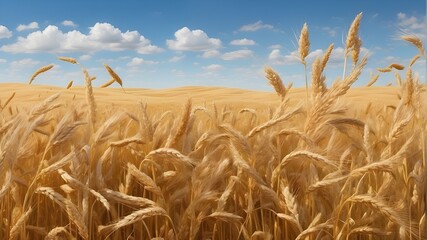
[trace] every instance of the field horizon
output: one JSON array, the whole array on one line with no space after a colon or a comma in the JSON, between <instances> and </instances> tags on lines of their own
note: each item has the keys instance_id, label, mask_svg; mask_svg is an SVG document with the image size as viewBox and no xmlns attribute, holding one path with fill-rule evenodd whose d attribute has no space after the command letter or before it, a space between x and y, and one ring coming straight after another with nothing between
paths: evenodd
<instances>
[{"instance_id":1,"label":"field horizon","mask_svg":"<svg viewBox=\"0 0 427 240\"><path fill-rule=\"evenodd\" d=\"M192 99L194 103L242 103L249 104L278 106L277 95L274 91L257 91L238 88L205 86L186 86L160 89L115 87L101 88L93 86L93 89L98 103L105 104L113 103L117 101L122 104L132 104L142 100L147 103L158 103L159 99L162 103L173 102L182 105L188 98ZM0 99L7 99L14 91L16 94L11 103L28 103L37 102L46 98L53 94L60 92L63 97L68 99L73 98L80 100L85 100L85 86L74 86L69 89L56 86L34 84L30 85L23 83L0 83ZM396 104L399 100L396 94L398 93L400 87L392 86L372 86L368 87L354 87L350 88L347 94L341 97L343 100L361 104L365 107L370 102L374 104ZM306 88L290 88L289 95L291 103L297 102L306 97Z\"/></svg>"}]
</instances>

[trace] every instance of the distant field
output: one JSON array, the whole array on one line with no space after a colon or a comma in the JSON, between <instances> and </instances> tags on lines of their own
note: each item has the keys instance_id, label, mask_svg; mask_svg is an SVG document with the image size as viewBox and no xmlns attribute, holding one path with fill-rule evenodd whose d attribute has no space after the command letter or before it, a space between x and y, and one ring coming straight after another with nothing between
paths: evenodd
<instances>
[{"instance_id":1,"label":"distant field","mask_svg":"<svg viewBox=\"0 0 427 240\"><path fill-rule=\"evenodd\" d=\"M125 88L124 90L120 88L93 88L98 104L103 105L109 105L112 103L125 106L133 106L139 101L149 103L149 107L158 106L173 109L177 106L181 106L190 97L194 104L210 104L215 103L221 105L230 105L243 108L250 106L254 108L274 107L278 106L277 95L273 92L254 91L232 88L210 87L196 87L185 87L166 89L151 89ZM0 99L7 99L13 91L17 93L12 104L24 106L38 102L57 92L62 91L61 98L66 101L75 99L80 101L85 99L84 87L74 87L67 89L51 86L8 83L0 83ZM373 105L384 106L390 104L396 104L398 101L397 95L398 87L361 87L359 88L352 88L342 99L344 102L353 103L351 108L364 108L370 101ZM295 104L305 98L305 88L291 89L290 94L290 103Z\"/></svg>"}]
</instances>

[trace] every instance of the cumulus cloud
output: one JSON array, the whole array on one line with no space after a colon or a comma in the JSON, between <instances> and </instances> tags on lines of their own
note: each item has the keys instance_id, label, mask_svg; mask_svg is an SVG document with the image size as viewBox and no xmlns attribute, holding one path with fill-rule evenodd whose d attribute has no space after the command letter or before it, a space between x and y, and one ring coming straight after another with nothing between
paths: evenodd
<instances>
[{"instance_id":1,"label":"cumulus cloud","mask_svg":"<svg viewBox=\"0 0 427 240\"><path fill-rule=\"evenodd\" d=\"M182 77L186 75L184 71L176 69L172 69L171 72L172 74L178 77Z\"/></svg>"},{"instance_id":2,"label":"cumulus cloud","mask_svg":"<svg viewBox=\"0 0 427 240\"><path fill-rule=\"evenodd\" d=\"M273 64L280 65L285 65L299 64L300 60L298 51L294 51L286 55L282 55L280 49L273 49L270 53L268 58ZM333 50L329 59L328 63L334 65L338 63L342 63L344 58L344 48L340 47ZM324 50L320 49L316 49L308 54L306 61L311 64L317 57L323 57ZM362 47L360 51L360 59L364 56L368 56L372 53L367 49Z\"/></svg>"},{"instance_id":3,"label":"cumulus cloud","mask_svg":"<svg viewBox=\"0 0 427 240\"><path fill-rule=\"evenodd\" d=\"M30 58L26 58L24 59L13 61L10 64L10 65L12 69L24 68L28 68L29 67L38 65L41 62L32 59Z\"/></svg>"},{"instance_id":4,"label":"cumulus cloud","mask_svg":"<svg viewBox=\"0 0 427 240\"><path fill-rule=\"evenodd\" d=\"M217 50L208 50L210 51L205 51L202 55L203 58L213 58L218 57L222 54Z\"/></svg>"},{"instance_id":5,"label":"cumulus cloud","mask_svg":"<svg viewBox=\"0 0 427 240\"><path fill-rule=\"evenodd\" d=\"M398 21L399 26L407 28L413 30L418 30L425 29L425 26L423 22L423 19L419 19L414 16L408 17L405 13L401 13L401 12L397 14L398 19L399 23Z\"/></svg>"},{"instance_id":6,"label":"cumulus cloud","mask_svg":"<svg viewBox=\"0 0 427 240\"><path fill-rule=\"evenodd\" d=\"M246 38L242 38L244 39L239 39L231 41L230 43L231 45L242 46L249 46L254 45L257 43L253 40L248 39Z\"/></svg>"},{"instance_id":7,"label":"cumulus cloud","mask_svg":"<svg viewBox=\"0 0 427 240\"><path fill-rule=\"evenodd\" d=\"M183 55L179 55L181 56L174 56L167 61L171 62L177 62L181 60L186 56Z\"/></svg>"},{"instance_id":8,"label":"cumulus cloud","mask_svg":"<svg viewBox=\"0 0 427 240\"><path fill-rule=\"evenodd\" d=\"M273 62L273 64L281 65L288 64L295 64L300 62L299 59L299 53L296 51L291 52L291 53L286 55L282 55L280 50L278 49L273 49L270 53L268 59Z\"/></svg>"},{"instance_id":9,"label":"cumulus cloud","mask_svg":"<svg viewBox=\"0 0 427 240\"><path fill-rule=\"evenodd\" d=\"M6 63L8 61L5 59L1 59L0 57L0 63Z\"/></svg>"},{"instance_id":10,"label":"cumulus cloud","mask_svg":"<svg viewBox=\"0 0 427 240\"><path fill-rule=\"evenodd\" d=\"M12 37L13 33L12 35L12 31L11 31L6 27L2 25L0 25L0 39L4 38L8 38Z\"/></svg>"},{"instance_id":11,"label":"cumulus cloud","mask_svg":"<svg viewBox=\"0 0 427 240\"><path fill-rule=\"evenodd\" d=\"M400 28L400 32L398 33L397 34L399 38L402 33L405 34L414 34L427 41L427 34L426 27L427 19L426 17L422 17L418 18L414 16L408 16L404 13L400 12L397 15L397 24Z\"/></svg>"},{"instance_id":12,"label":"cumulus cloud","mask_svg":"<svg viewBox=\"0 0 427 240\"><path fill-rule=\"evenodd\" d=\"M92 56L88 54L83 54L85 55L81 55L79 58L80 60L85 61L90 60Z\"/></svg>"},{"instance_id":13,"label":"cumulus cloud","mask_svg":"<svg viewBox=\"0 0 427 240\"><path fill-rule=\"evenodd\" d=\"M337 27L323 27L322 30L327 33L330 37L336 37L338 33L338 29L340 28Z\"/></svg>"},{"instance_id":14,"label":"cumulus cloud","mask_svg":"<svg viewBox=\"0 0 427 240\"><path fill-rule=\"evenodd\" d=\"M26 25L22 24L21 24L15 29L20 32L21 31L27 30L31 30L38 29L39 27L38 23L36 22L32 22Z\"/></svg>"},{"instance_id":15,"label":"cumulus cloud","mask_svg":"<svg viewBox=\"0 0 427 240\"><path fill-rule=\"evenodd\" d=\"M276 44L269 46L269 49L280 49L283 47L279 44Z\"/></svg>"},{"instance_id":16,"label":"cumulus cloud","mask_svg":"<svg viewBox=\"0 0 427 240\"><path fill-rule=\"evenodd\" d=\"M242 26L239 30L240 31L248 31L253 32L262 29L274 29L273 25L265 24L261 21L257 21L257 22L250 24Z\"/></svg>"},{"instance_id":17,"label":"cumulus cloud","mask_svg":"<svg viewBox=\"0 0 427 240\"><path fill-rule=\"evenodd\" d=\"M210 64L212 65L204 66L203 68L204 70L212 72L221 70L222 68L222 66L217 64Z\"/></svg>"},{"instance_id":18,"label":"cumulus cloud","mask_svg":"<svg viewBox=\"0 0 427 240\"><path fill-rule=\"evenodd\" d=\"M72 27L74 28L78 26L78 25L73 22L74 21L68 20L64 20L61 24L64 26Z\"/></svg>"},{"instance_id":19,"label":"cumulus cloud","mask_svg":"<svg viewBox=\"0 0 427 240\"><path fill-rule=\"evenodd\" d=\"M136 31L129 31L123 32L119 29L108 23L96 23L90 30L88 34L84 34L76 30L67 32L63 32L56 26L50 25L42 31L36 31L31 33L26 37L19 37L17 41L13 44L5 45L0 48L1 51L17 53L26 53L49 52L55 53L72 52L78 51L83 52L110 51L115 51L134 50L141 54L147 54L161 52L160 48L151 44L150 41Z\"/></svg>"},{"instance_id":20,"label":"cumulus cloud","mask_svg":"<svg viewBox=\"0 0 427 240\"><path fill-rule=\"evenodd\" d=\"M152 64L156 64L159 62L153 61L149 61L145 60L142 58L135 57L126 65L130 67L134 67L139 66L145 64L151 65Z\"/></svg>"},{"instance_id":21,"label":"cumulus cloud","mask_svg":"<svg viewBox=\"0 0 427 240\"><path fill-rule=\"evenodd\" d=\"M222 57L223 60L228 60L226 61L233 60L247 58L253 56L253 52L250 50L239 50L235 51L229 52L223 54Z\"/></svg>"},{"instance_id":22,"label":"cumulus cloud","mask_svg":"<svg viewBox=\"0 0 427 240\"><path fill-rule=\"evenodd\" d=\"M183 27L175 32L174 37L175 35L175 40L167 40L166 42L170 50L185 51L207 51L220 48L221 46L221 40L216 38L211 38L203 31L199 29L195 30L191 30L187 27Z\"/></svg>"}]
</instances>

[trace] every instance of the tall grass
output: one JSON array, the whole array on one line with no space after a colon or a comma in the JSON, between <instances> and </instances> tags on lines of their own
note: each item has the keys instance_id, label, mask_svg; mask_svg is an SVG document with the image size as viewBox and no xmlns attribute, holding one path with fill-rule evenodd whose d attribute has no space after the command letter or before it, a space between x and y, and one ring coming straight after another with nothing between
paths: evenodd
<instances>
[{"instance_id":1,"label":"tall grass","mask_svg":"<svg viewBox=\"0 0 427 240\"><path fill-rule=\"evenodd\" d=\"M279 75L270 68L266 68L266 77L279 96L277 109L270 114L249 108L239 109L229 106L221 111L215 106L194 106L189 98L181 111L159 112L140 102L137 111L103 108L96 104L96 89L92 91L92 81L88 72L84 70L87 97L84 108L79 102L65 106L59 92L31 108L10 114L1 112L0 147L0 239L425 239L426 201L424 145L426 123L423 98L424 89L412 72L410 65L406 66L406 76L396 93L398 104L384 107L368 105L364 111L346 111L340 98L344 96L358 78L366 63L367 58L353 59L354 67L340 80L327 87L323 73L333 48L331 44L324 57L313 62L311 97L293 107L289 105L291 84L286 89ZM122 84L120 77L106 65L114 81ZM405 37L407 41L424 50L417 39ZM13 95L2 107L13 104Z\"/></svg>"}]
</instances>

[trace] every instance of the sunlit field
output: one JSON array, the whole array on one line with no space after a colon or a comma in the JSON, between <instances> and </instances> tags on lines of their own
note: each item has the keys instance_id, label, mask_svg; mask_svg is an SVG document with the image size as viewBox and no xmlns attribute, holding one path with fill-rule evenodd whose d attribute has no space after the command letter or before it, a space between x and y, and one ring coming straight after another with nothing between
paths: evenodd
<instances>
[{"instance_id":1,"label":"sunlit field","mask_svg":"<svg viewBox=\"0 0 427 240\"><path fill-rule=\"evenodd\" d=\"M352 23L346 37L342 76L328 86L323 74L334 47L333 43L311 66L306 64L310 43L308 26L304 25L299 36L298 51L301 62L306 68L306 88L295 88L285 83L274 69L265 66L266 81L272 86L271 92L266 92L214 87L187 87L158 90L122 88L124 81L106 64L111 81L94 78L76 59L63 57L57 59L81 67L85 86L74 86L72 82L62 88L37 85L37 78L54 65L42 67L26 80L15 84L0 84L0 239L388 239L425 239L426 186L425 181L425 88L411 66L426 57L422 41L412 35L402 36L408 47L420 50L410 63L397 63L379 67L366 86L353 87L369 59L360 54L361 43L358 32L362 15L358 14ZM393 77L391 86L379 86L375 81L385 73Z\"/></svg>"}]
</instances>

